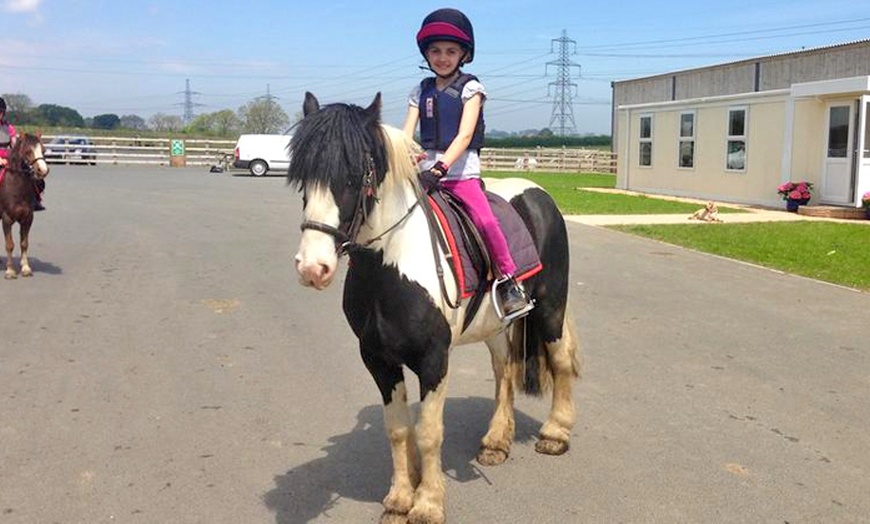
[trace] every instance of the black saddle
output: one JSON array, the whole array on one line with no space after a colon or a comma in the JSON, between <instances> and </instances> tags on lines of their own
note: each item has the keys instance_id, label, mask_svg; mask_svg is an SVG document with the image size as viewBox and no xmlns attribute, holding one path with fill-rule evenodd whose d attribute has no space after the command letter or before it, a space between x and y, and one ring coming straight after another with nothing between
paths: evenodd
<instances>
[{"instance_id":1,"label":"black saddle","mask_svg":"<svg viewBox=\"0 0 870 524\"><path fill-rule=\"evenodd\" d=\"M482 238L460 202L445 191L434 190L430 192L427 199L431 213L437 223L430 224L434 229L439 229L442 235L440 239L441 248L449 262L463 299L473 297L466 320L466 328L479 306L485 293L490 289L494 276L491 265L491 260ZM517 268L515 277L518 282L537 274L543 267L537 249L525 223L512 205L498 195L485 190L486 196L499 223ZM439 235L437 230L432 233Z\"/></svg>"}]
</instances>

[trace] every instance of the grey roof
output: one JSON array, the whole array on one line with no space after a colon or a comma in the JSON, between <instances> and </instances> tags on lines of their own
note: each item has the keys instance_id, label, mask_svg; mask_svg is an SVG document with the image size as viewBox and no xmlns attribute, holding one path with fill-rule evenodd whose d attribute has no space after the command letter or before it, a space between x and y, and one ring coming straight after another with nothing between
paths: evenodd
<instances>
[{"instance_id":1,"label":"grey roof","mask_svg":"<svg viewBox=\"0 0 870 524\"><path fill-rule=\"evenodd\" d=\"M744 59L703 66L665 72L636 78L614 81L613 84L630 82L640 80L650 79L658 77L717 68L741 64L772 60L790 56L794 56L828 51L834 49L853 46L870 45L870 38L866 38L853 41L809 48L792 51L788 51Z\"/></svg>"}]
</instances>

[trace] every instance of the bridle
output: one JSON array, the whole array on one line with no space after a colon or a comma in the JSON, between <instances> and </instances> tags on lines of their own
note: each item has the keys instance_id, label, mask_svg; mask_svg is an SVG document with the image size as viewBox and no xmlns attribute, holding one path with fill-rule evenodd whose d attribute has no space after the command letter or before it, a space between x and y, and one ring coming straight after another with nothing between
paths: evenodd
<instances>
[{"instance_id":1,"label":"bridle","mask_svg":"<svg viewBox=\"0 0 870 524\"><path fill-rule=\"evenodd\" d=\"M336 253L338 257L366 248L401 226L429 194L417 185L411 183L417 198L400 219L380 234L362 243L355 242L359 232L368 215L369 204L377 201L376 188L376 173L373 160L369 155L367 165L367 170L358 196L353 219L344 226L335 227L318 221L304 220L300 226L301 232L309 229L322 232L333 237L336 245ZM457 309L460 303L461 291L458 278L454 275L455 290L457 298L455 302L450 300L446 287L443 267L437 262L439 249L449 258L451 257L449 248L441 232L430 206L422 206L427 220L436 272L443 296L451 309Z\"/></svg>"},{"instance_id":2,"label":"bridle","mask_svg":"<svg viewBox=\"0 0 870 524\"><path fill-rule=\"evenodd\" d=\"M36 177L34 166L40 161L47 162L43 155L41 155L36 157L32 160L28 162L26 159L22 158L20 160L20 171L26 175L32 178ZM3 173L8 170L10 166L8 165L0 167L0 173Z\"/></svg>"},{"instance_id":3,"label":"bridle","mask_svg":"<svg viewBox=\"0 0 870 524\"><path fill-rule=\"evenodd\" d=\"M23 161L21 166L24 166L24 171L28 173L31 176L35 176L34 167L39 161L47 162L44 156L36 156L33 160L29 162Z\"/></svg>"},{"instance_id":4,"label":"bridle","mask_svg":"<svg viewBox=\"0 0 870 524\"><path fill-rule=\"evenodd\" d=\"M339 257L354 251L366 248L400 226L412 213L422 200L423 195L419 195L416 201L398 221L380 234L362 243L355 242L360 230L367 219L371 207L378 201L377 192L377 175L373 158L369 154L360 190L357 197L352 219L345 224L340 224L338 228L318 221L306 220L299 226L302 232L309 229L322 232L333 237L336 245L336 252Z\"/></svg>"}]
</instances>

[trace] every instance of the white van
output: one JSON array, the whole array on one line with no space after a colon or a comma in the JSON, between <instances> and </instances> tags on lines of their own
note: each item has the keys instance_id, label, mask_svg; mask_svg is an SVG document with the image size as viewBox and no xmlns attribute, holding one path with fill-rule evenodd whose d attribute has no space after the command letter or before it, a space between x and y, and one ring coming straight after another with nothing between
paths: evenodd
<instances>
[{"instance_id":1,"label":"white van","mask_svg":"<svg viewBox=\"0 0 870 524\"><path fill-rule=\"evenodd\" d=\"M287 170L289 166L290 154L289 149L290 135L254 134L242 134L235 145L233 167L240 169L248 169L253 176L262 176L271 170Z\"/></svg>"}]
</instances>

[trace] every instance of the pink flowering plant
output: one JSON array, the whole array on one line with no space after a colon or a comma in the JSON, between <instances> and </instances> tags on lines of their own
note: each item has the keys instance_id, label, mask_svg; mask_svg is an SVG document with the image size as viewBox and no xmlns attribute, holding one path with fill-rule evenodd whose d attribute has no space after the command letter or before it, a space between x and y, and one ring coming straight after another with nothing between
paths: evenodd
<instances>
[{"instance_id":1,"label":"pink flowering plant","mask_svg":"<svg viewBox=\"0 0 870 524\"><path fill-rule=\"evenodd\" d=\"M862 195L862 207L867 210L870 210L870 191L867 192Z\"/></svg>"},{"instance_id":2,"label":"pink flowering plant","mask_svg":"<svg viewBox=\"0 0 870 524\"><path fill-rule=\"evenodd\" d=\"M811 191L813 187L812 183L804 181L798 182L786 182L777 187L777 191L781 196L783 200L809 200L811 197Z\"/></svg>"}]
</instances>

